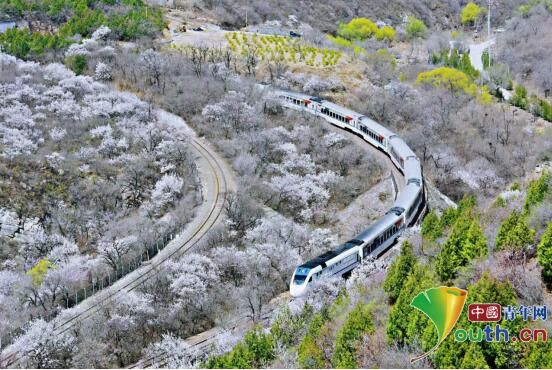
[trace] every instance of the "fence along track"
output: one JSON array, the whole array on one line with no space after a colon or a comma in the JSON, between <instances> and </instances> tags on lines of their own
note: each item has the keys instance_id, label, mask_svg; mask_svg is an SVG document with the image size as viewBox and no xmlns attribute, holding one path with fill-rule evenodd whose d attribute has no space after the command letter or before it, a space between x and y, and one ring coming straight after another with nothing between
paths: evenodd
<instances>
[{"instance_id":1,"label":"fence along track","mask_svg":"<svg viewBox=\"0 0 552 370\"><path fill-rule=\"evenodd\" d=\"M216 197L206 219L199 225L190 237L181 246L157 263L151 262L150 268L138 277L125 285L104 299L103 304L95 305L79 314L64 322L56 328L60 330L59 334L66 332L72 326L76 319L84 319L89 317L96 312L107 303L111 299L115 297L119 291L125 290L132 291L145 281L147 277L156 273L161 265L172 258L181 255L185 253L195 246L220 218L226 197L227 186L225 177L220 165L212 154L199 141L194 140L193 145L200 154L206 159L213 174L216 184ZM86 313L85 317L81 316Z\"/></svg>"},{"instance_id":2,"label":"fence along track","mask_svg":"<svg viewBox=\"0 0 552 370\"><path fill-rule=\"evenodd\" d=\"M78 322L90 317L104 307L122 291L130 291L136 288L150 277L154 275L159 271L162 264L174 257L180 256L192 249L208 232L219 220L222 216L228 188L227 180L224 174L224 170L218 160L205 145L194 137L192 144L198 153L207 163L209 167L209 171L212 175L215 183L215 198L206 218L195 228L190 237L185 240L182 244L168 255L164 256L160 251L149 263L150 264L133 271L138 271L144 269L143 273L107 296L102 298L100 302L88 308L67 320L57 325L55 329L54 335L59 335L68 331ZM20 357L19 353L9 353L0 358L0 367L5 367L17 365ZM96 295L90 297L96 297L102 293L102 291ZM155 261L156 257L161 261Z\"/></svg>"}]
</instances>

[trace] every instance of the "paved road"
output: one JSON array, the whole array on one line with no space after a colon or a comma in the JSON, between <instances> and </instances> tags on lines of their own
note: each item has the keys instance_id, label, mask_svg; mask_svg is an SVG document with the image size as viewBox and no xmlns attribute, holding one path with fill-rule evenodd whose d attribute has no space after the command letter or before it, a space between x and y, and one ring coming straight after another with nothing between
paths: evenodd
<instances>
[{"instance_id":1,"label":"paved road","mask_svg":"<svg viewBox=\"0 0 552 370\"><path fill-rule=\"evenodd\" d=\"M480 73L485 74L487 73L483 68L482 56L484 51L487 50L489 45L495 45L495 40L494 38L477 44L469 44L470 55L470 59L471 63ZM499 88L505 100L509 100L513 94L509 91L501 87ZM491 56L494 53L491 46Z\"/></svg>"},{"instance_id":2,"label":"paved road","mask_svg":"<svg viewBox=\"0 0 552 370\"><path fill-rule=\"evenodd\" d=\"M493 37L492 39L476 44L470 44L469 47L470 52L469 54L471 63L475 69L481 72L484 71L483 67L482 58L483 52L487 49L489 45L495 45L495 40Z\"/></svg>"}]
</instances>

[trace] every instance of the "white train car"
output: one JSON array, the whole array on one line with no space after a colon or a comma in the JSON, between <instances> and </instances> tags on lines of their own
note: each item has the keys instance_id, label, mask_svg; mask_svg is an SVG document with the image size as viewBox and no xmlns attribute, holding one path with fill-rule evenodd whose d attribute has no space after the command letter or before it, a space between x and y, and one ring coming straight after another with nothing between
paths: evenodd
<instances>
[{"instance_id":1,"label":"white train car","mask_svg":"<svg viewBox=\"0 0 552 370\"><path fill-rule=\"evenodd\" d=\"M342 275L348 273L368 256L377 258L387 250L393 244L406 228L416 220L420 210L425 206L425 192L421 164L416 155L400 137L391 131L365 116L356 112L319 98L300 93L280 90L276 92L282 100L284 106L320 116L334 125L359 135L367 142L386 153L392 162L405 177L406 186L399 194L392 207L385 215L353 239L334 250L325 253L297 267L290 282L290 294L295 297L302 295L306 292L309 284L327 275Z\"/></svg>"}]
</instances>

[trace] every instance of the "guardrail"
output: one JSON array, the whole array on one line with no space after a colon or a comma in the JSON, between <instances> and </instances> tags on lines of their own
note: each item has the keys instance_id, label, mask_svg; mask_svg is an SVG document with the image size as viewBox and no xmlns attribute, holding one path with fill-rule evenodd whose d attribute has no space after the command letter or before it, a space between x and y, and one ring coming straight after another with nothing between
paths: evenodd
<instances>
[{"instance_id":1,"label":"guardrail","mask_svg":"<svg viewBox=\"0 0 552 370\"><path fill-rule=\"evenodd\" d=\"M71 308L107 287L111 286L118 280L142 266L143 262L148 262L163 249L174 239L175 235L172 231L163 236L149 247L145 248L145 250L140 256L119 265L110 273L100 278L93 278L90 284L70 294L67 293L63 298L63 302L65 303L65 308Z\"/></svg>"}]
</instances>

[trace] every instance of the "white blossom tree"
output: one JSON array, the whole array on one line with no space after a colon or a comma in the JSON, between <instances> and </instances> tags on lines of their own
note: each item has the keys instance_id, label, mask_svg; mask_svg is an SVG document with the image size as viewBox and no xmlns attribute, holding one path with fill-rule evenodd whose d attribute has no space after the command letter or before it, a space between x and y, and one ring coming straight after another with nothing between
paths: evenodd
<instances>
[{"instance_id":1,"label":"white blossom tree","mask_svg":"<svg viewBox=\"0 0 552 370\"><path fill-rule=\"evenodd\" d=\"M105 262L115 270L117 269L124 260L125 256L128 255L136 244L137 240L137 236L130 236L119 238L113 238L109 240L100 241L98 245L98 253L101 255Z\"/></svg>"},{"instance_id":2,"label":"white blossom tree","mask_svg":"<svg viewBox=\"0 0 552 370\"><path fill-rule=\"evenodd\" d=\"M155 213L159 214L163 214L166 207L174 203L180 196L182 192L183 180L178 176L169 174L165 174L156 184L151 194L151 204Z\"/></svg>"},{"instance_id":3,"label":"white blossom tree","mask_svg":"<svg viewBox=\"0 0 552 370\"><path fill-rule=\"evenodd\" d=\"M108 81L112 79L112 73L111 69L107 64L102 62L98 62L95 68L95 79L101 81Z\"/></svg>"},{"instance_id":4,"label":"white blossom tree","mask_svg":"<svg viewBox=\"0 0 552 370\"><path fill-rule=\"evenodd\" d=\"M198 351L184 340L176 337L171 334L163 334L161 341L153 343L146 348L144 352L145 357L152 360L151 367L159 367L162 365L167 368L177 369L180 368L195 368L198 363L199 353Z\"/></svg>"},{"instance_id":5,"label":"white blossom tree","mask_svg":"<svg viewBox=\"0 0 552 370\"><path fill-rule=\"evenodd\" d=\"M13 352L18 353L19 363L21 366L29 368L67 368L71 367L71 357L78 349L76 345L76 340L71 332L57 333L54 334L54 325L41 319L37 319L29 323L25 329L24 333L17 338L14 342L4 350L4 354Z\"/></svg>"}]
</instances>

